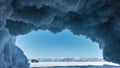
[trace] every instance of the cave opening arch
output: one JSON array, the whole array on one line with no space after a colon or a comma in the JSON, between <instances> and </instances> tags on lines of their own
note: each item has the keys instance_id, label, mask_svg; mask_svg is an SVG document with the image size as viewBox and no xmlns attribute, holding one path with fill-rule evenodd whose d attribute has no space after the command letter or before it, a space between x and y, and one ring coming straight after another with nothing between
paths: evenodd
<instances>
[{"instance_id":1,"label":"cave opening arch","mask_svg":"<svg viewBox=\"0 0 120 68\"><path fill-rule=\"evenodd\" d=\"M61 57L72 58L98 58L102 60L103 59L102 54L102 50L100 50L99 45L97 43L93 42L89 39L84 36L80 35L82 36L77 36L72 34L69 30L65 30L59 33L55 34L52 33L48 31L44 31L38 30L40 31L33 31L26 35L21 35L16 38L16 45L22 49L27 57L29 58L27 59L37 58L35 59L44 58L63 58Z\"/></svg>"}]
</instances>

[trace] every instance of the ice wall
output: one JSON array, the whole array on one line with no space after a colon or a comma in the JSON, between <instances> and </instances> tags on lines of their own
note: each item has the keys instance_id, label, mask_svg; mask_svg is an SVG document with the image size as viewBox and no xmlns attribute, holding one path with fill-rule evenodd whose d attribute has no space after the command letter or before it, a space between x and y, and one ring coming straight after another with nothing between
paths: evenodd
<instances>
[{"instance_id":1,"label":"ice wall","mask_svg":"<svg viewBox=\"0 0 120 68\"><path fill-rule=\"evenodd\" d=\"M5 27L6 23L6 20L10 18L8 17L13 13L13 9L11 5L12 1L13 0L0 0L0 68L28 68L29 66L29 64L27 58L26 58L21 50L22 49L20 49L16 46L15 45L15 36L11 35L9 32L8 28ZM13 23L12 25L14 25Z\"/></svg>"},{"instance_id":2,"label":"ice wall","mask_svg":"<svg viewBox=\"0 0 120 68\"><path fill-rule=\"evenodd\" d=\"M65 29L69 29L73 34L78 35L84 35L89 38L94 42L98 42L101 49L102 47L103 51L103 56L105 60L113 62L118 63L120 64L120 34L120 11L120 0L0 0L0 44L0 53L1 57L0 57L2 61L1 62L1 66L3 65L9 67L10 67L11 64L9 63L19 62L19 60L11 61L12 62L3 60L4 57L6 57L2 55L5 54L3 50L9 45L13 43L13 41L9 41L14 37L18 35L26 34L34 30L48 30L54 33L60 32ZM16 49L15 54L12 55L17 55L22 56L24 57L22 58L26 60L21 60L22 61L18 64L21 64L22 68L25 68L28 66L26 58L22 52L21 53L20 49L13 45L16 45L14 44L9 47L13 46L12 50L15 49ZM15 52L14 51L8 54L10 54ZM23 63L27 64L26 65L26 67L25 66ZM9 43L9 44L6 43L10 42ZM7 50L7 51L11 52L8 50ZM10 57L13 58L13 57L14 56ZM17 67L19 68L21 66ZM20 50L20 54L19 52Z\"/></svg>"}]
</instances>

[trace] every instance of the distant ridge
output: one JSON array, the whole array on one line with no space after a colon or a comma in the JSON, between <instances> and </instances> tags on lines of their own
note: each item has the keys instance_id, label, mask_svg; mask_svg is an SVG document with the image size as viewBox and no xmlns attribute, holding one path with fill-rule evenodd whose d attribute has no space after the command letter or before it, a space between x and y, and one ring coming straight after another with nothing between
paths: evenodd
<instances>
[{"instance_id":1,"label":"distant ridge","mask_svg":"<svg viewBox=\"0 0 120 68\"><path fill-rule=\"evenodd\" d=\"M100 62L105 61L101 58L37 58L39 59L34 59L40 62ZM29 59L30 62L32 59Z\"/></svg>"}]
</instances>

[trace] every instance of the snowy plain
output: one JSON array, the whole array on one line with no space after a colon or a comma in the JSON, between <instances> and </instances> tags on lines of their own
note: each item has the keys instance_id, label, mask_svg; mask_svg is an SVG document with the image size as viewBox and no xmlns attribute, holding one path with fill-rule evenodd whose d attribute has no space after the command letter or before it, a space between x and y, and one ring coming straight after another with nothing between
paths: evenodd
<instances>
[{"instance_id":1,"label":"snowy plain","mask_svg":"<svg viewBox=\"0 0 120 68\"><path fill-rule=\"evenodd\" d=\"M118 66L120 65L110 62L40 62L38 63L30 63L30 67L47 67L60 66L89 66L87 65L98 66L109 65L114 66Z\"/></svg>"}]
</instances>

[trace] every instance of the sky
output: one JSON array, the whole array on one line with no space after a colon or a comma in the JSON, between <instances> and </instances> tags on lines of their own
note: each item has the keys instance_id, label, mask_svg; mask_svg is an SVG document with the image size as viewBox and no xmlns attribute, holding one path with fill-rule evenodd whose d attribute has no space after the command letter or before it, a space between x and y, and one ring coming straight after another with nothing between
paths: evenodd
<instances>
[{"instance_id":1,"label":"sky","mask_svg":"<svg viewBox=\"0 0 120 68\"><path fill-rule=\"evenodd\" d=\"M55 34L54 34L47 30L43 31L43 30L36 31L32 31L31 33L25 35L21 35L17 36L16 43L17 46L21 48L24 52L24 53L27 57L28 58L57 58L66 57L73 58L77 57L82 58L91 58L95 57L93 58L99 57L97 58L102 58L102 50L100 50L98 43L93 42L88 38L84 37L86 36L79 35L81 36L74 35L68 30L67 29L59 33Z\"/></svg>"}]
</instances>

